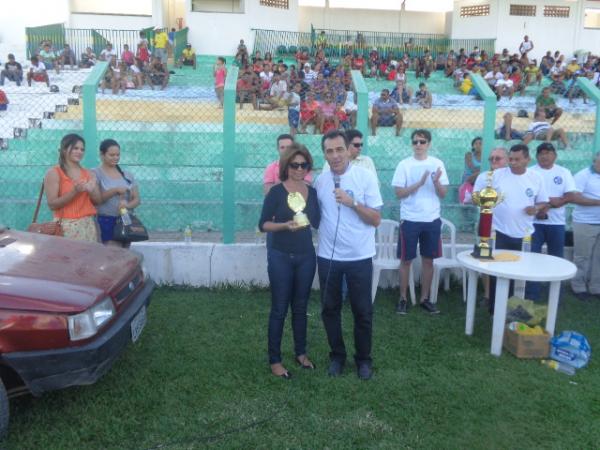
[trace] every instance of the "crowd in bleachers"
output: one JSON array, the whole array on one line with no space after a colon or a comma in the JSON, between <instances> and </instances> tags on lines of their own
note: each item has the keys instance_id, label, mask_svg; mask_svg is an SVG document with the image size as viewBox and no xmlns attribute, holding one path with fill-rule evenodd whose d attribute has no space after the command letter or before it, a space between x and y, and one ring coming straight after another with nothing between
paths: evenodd
<instances>
[{"instance_id":1,"label":"crowd in bleachers","mask_svg":"<svg viewBox=\"0 0 600 450\"><path fill-rule=\"evenodd\" d=\"M359 70L364 77L395 82L393 89L385 89L391 117L375 118L380 122L373 123L373 116L386 116L374 107L371 117L371 129L375 135L377 126L397 126L397 135L402 122L402 113L397 109L402 104L412 104L431 109L434 100L425 82L436 71L443 73L462 94L477 95L471 76L477 73L484 78L499 100L503 96L512 99L516 92L523 96L527 87L533 85L549 84L549 93L566 97L572 103L577 97L587 102L585 93L576 82L578 77L586 77L597 87L600 82L600 59L590 54L582 55L580 63L575 56L565 65L565 54L548 51L539 63L528 56L534 44L526 35L517 52L512 54L506 48L499 54L491 55L477 47L469 52L463 49L433 56L426 48L420 56L411 56L411 45L405 45L402 53L387 52L381 54L376 47L369 51L352 49L335 62L326 55L326 36L320 34L316 41L316 50L312 58L307 47L294 48L295 64L286 64L282 58L275 61L270 52L256 51L251 57L242 39L237 49L235 59L240 68L237 90L237 100L242 108L244 102L250 102L255 110L288 108L291 133L305 132L308 125L314 125L315 134L339 128L347 129L355 124L356 109L351 70ZM409 87L407 71L412 70L417 80L422 80L414 93ZM544 107L548 119L554 118L553 124L563 111L555 106L551 108ZM535 102L538 110L541 96ZM296 84L301 85L296 96ZM562 144L566 145L565 139L561 139ZM547 134L559 137L556 133ZM530 111L535 116L537 111Z\"/></svg>"}]
</instances>

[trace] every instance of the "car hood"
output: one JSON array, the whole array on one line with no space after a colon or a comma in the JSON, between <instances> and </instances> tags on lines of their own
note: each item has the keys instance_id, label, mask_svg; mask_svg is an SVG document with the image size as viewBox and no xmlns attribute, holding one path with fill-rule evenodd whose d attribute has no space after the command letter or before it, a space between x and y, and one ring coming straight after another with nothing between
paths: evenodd
<instances>
[{"instance_id":1,"label":"car hood","mask_svg":"<svg viewBox=\"0 0 600 450\"><path fill-rule=\"evenodd\" d=\"M0 233L0 308L9 309L72 313L83 311L110 293L115 285L122 283L133 272L140 262L140 257L134 253L123 249L57 237L7 230Z\"/></svg>"}]
</instances>

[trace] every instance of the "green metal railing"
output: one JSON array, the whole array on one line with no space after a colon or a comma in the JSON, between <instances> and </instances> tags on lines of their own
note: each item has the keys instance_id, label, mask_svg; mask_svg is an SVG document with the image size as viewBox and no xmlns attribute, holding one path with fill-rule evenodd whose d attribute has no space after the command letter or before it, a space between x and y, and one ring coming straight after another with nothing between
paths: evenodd
<instances>
[{"instance_id":1,"label":"green metal railing","mask_svg":"<svg viewBox=\"0 0 600 450\"><path fill-rule=\"evenodd\" d=\"M366 56L375 47L382 57L400 57L404 52L408 52L411 57L421 56L425 50L429 50L435 57L440 53L445 54L451 49L458 50L462 47L468 52L476 46L489 53L494 54L495 39L450 39L444 35L436 34L428 34L343 30L320 30L315 29L311 32L298 32L258 29L252 29L255 33L254 51L258 50L262 53L269 51L274 55L292 55L299 50L306 50L313 56L318 47L323 48L324 52L327 57L339 58L349 52L361 52ZM319 36L321 31L325 31L325 46L320 40Z\"/></svg>"},{"instance_id":2,"label":"green metal railing","mask_svg":"<svg viewBox=\"0 0 600 450\"><path fill-rule=\"evenodd\" d=\"M235 65L229 68L227 75L224 94L223 139L223 150L222 148L223 159L223 243L227 244L235 242L235 163L237 154L236 143L236 85L238 77L238 69Z\"/></svg>"},{"instance_id":3,"label":"green metal railing","mask_svg":"<svg viewBox=\"0 0 600 450\"><path fill-rule=\"evenodd\" d=\"M580 76L577 80L577 85L592 99L596 106L596 113L595 128L593 140L592 157L600 150L600 90L588 79Z\"/></svg>"},{"instance_id":4,"label":"green metal railing","mask_svg":"<svg viewBox=\"0 0 600 450\"><path fill-rule=\"evenodd\" d=\"M368 125L368 117L369 119L368 110L368 95L369 93L364 79L360 71L356 70L352 70L352 76L353 84L356 91L356 102L358 107L357 116L357 123L356 128L366 136L369 134ZM366 139L363 142L363 151L366 155L368 152L368 143Z\"/></svg>"},{"instance_id":5,"label":"green metal railing","mask_svg":"<svg viewBox=\"0 0 600 450\"><path fill-rule=\"evenodd\" d=\"M497 103L496 95L492 91L487 82L478 73L471 76L475 88L484 102L484 120L482 138L482 153L481 166L482 170L486 169L489 165L488 158L491 151L494 145L495 136L495 126Z\"/></svg>"}]
</instances>

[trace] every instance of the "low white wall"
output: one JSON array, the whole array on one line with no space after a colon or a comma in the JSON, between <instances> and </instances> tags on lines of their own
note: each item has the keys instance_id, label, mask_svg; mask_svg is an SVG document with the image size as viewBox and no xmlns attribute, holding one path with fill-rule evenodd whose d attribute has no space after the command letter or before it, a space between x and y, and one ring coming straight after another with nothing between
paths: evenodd
<instances>
[{"instance_id":1,"label":"low white wall","mask_svg":"<svg viewBox=\"0 0 600 450\"><path fill-rule=\"evenodd\" d=\"M153 26L153 19L151 15L144 16L136 15L99 14L89 14L71 13L69 24L70 28L83 29L99 29L132 30L139 30Z\"/></svg>"},{"instance_id":2,"label":"low white wall","mask_svg":"<svg viewBox=\"0 0 600 450\"><path fill-rule=\"evenodd\" d=\"M133 244L132 249L144 255L146 267L151 277L157 284L170 285L187 285L195 287L217 287L225 285L246 286L268 286L267 263L267 252L264 244L237 244L233 245L202 243L163 242L142 242ZM398 286L398 271L386 270L381 273L379 286L383 288ZM473 245L465 244L457 244L457 252L471 249ZM420 263L417 259L414 266L415 277L418 281L420 274ZM565 258L572 260L572 248L565 248ZM313 288L318 289L318 276L314 277ZM460 280L460 274L457 269L454 274Z\"/></svg>"}]
</instances>

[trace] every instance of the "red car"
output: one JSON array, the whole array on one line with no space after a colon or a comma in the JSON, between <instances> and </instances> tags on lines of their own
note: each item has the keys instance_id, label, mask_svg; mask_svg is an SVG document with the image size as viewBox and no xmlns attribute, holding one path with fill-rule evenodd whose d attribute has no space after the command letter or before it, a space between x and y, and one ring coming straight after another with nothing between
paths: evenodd
<instances>
[{"instance_id":1,"label":"red car","mask_svg":"<svg viewBox=\"0 0 600 450\"><path fill-rule=\"evenodd\" d=\"M8 398L25 393L37 396L45 392L77 385L92 384L105 374L130 342L136 342L146 323L146 312L155 283L144 274L141 256L123 249L56 237L4 229L0 228L0 437L4 436L7 430L9 417Z\"/></svg>"}]
</instances>

